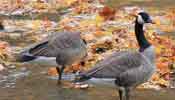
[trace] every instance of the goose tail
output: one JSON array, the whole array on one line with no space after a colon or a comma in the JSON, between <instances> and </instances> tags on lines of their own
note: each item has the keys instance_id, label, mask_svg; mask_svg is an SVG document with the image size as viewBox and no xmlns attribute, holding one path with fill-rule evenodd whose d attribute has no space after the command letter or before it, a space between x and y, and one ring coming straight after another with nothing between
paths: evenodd
<instances>
[{"instance_id":1,"label":"goose tail","mask_svg":"<svg viewBox=\"0 0 175 100\"><path fill-rule=\"evenodd\" d=\"M26 53L22 54L20 54L16 60L19 62L26 62L31 61L37 58L37 57L34 56Z\"/></svg>"},{"instance_id":2,"label":"goose tail","mask_svg":"<svg viewBox=\"0 0 175 100\"><path fill-rule=\"evenodd\" d=\"M15 54L16 61L19 62L26 62L34 60L38 57L36 56L39 55L42 51L43 53L43 47L45 50L45 45L47 45L48 41L47 40L45 41L31 45L25 48L21 51L19 51L19 52Z\"/></svg>"},{"instance_id":3,"label":"goose tail","mask_svg":"<svg viewBox=\"0 0 175 100\"><path fill-rule=\"evenodd\" d=\"M21 51L17 53L13 53L14 57L16 62L26 62L31 61L37 58L37 57L29 53L28 50L23 50L25 51Z\"/></svg>"},{"instance_id":4,"label":"goose tail","mask_svg":"<svg viewBox=\"0 0 175 100\"><path fill-rule=\"evenodd\" d=\"M29 53L29 50L32 48L28 47L27 48L23 48L25 49L19 51L13 52L14 60L16 62L22 62L20 63L31 61L37 58L36 57L36 56L33 55Z\"/></svg>"}]
</instances>

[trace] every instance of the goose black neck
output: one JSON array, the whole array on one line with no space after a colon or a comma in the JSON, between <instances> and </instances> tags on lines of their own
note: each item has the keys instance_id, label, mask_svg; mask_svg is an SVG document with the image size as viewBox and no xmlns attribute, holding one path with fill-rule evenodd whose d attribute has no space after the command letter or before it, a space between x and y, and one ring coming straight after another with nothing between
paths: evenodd
<instances>
[{"instance_id":1,"label":"goose black neck","mask_svg":"<svg viewBox=\"0 0 175 100\"><path fill-rule=\"evenodd\" d=\"M143 24L139 24L136 19L135 26L135 30L136 38L138 42L140 48L139 51L142 52L151 45L147 40L144 34L143 28Z\"/></svg>"}]
</instances>

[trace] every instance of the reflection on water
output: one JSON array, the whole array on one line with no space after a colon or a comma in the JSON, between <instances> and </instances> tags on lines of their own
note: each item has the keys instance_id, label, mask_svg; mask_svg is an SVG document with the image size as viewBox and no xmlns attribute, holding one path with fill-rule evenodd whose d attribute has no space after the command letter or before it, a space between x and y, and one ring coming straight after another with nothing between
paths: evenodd
<instances>
[{"instance_id":1,"label":"reflection on water","mask_svg":"<svg viewBox=\"0 0 175 100\"><path fill-rule=\"evenodd\" d=\"M9 70L5 72L2 74L0 74L0 87L5 88L14 88L16 83L17 79L23 77L28 76L30 72L25 68L23 67L21 68L17 71L16 69L12 70Z\"/></svg>"},{"instance_id":2,"label":"reflection on water","mask_svg":"<svg viewBox=\"0 0 175 100\"><path fill-rule=\"evenodd\" d=\"M0 84L0 100L96 100L94 99L103 100L119 100L117 92L114 85L110 85L114 83L113 82L109 80L107 84L103 84L102 85L103 81L96 80L96 82L91 82L89 83L93 85L93 87L86 89L77 89L69 88L64 85L64 83L68 83L67 81L63 81L63 85L59 86L56 85L56 77L49 77L46 73L46 71L47 67L40 66L36 65L32 66L28 66L27 68L20 69L16 69L12 71L9 71L8 74L2 75L0 76L4 76L5 81L1 81ZM149 100L174 100L175 97L174 92L175 90L164 90L160 91L150 90L138 90L131 93L133 94L132 99L137 100L147 100L148 95L150 97Z\"/></svg>"}]
</instances>

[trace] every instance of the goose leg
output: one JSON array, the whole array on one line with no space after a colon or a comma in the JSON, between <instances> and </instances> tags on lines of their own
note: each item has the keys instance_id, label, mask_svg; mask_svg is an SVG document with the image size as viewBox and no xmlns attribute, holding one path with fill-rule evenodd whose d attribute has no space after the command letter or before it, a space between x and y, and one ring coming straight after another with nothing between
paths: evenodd
<instances>
[{"instance_id":1,"label":"goose leg","mask_svg":"<svg viewBox=\"0 0 175 100\"><path fill-rule=\"evenodd\" d=\"M120 88L118 91L120 100L123 100L123 92Z\"/></svg>"},{"instance_id":2,"label":"goose leg","mask_svg":"<svg viewBox=\"0 0 175 100\"><path fill-rule=\"evenodd\" d=\"M58 85L61 84L60 79L61 81L60 75L61 71L60 73L60 68L58 67L56 67L57 72L59 76L58 77L57 83Z\"/></svg>"},{"instance_id":3,"label":"goose leg","mask_svg":"<svg viewBox=\"0 0 175 100\"><path fill-rule=\"evenodd\" d=\"M126 100L130 100L130 88L126 87L125 90L125 96Z\"/></svg>"},{"instance_id":4,"label":"goose leg","mask_svg":"<svg viewBox=\"0 0 175 100\"><path fill-rule=\"evenodd\" d=\"M61 69L57 67L57 71L59 75L57 83L58 85L61 84L62 76L62 74L64 70L65 66L62 66Z\"/></svg>"}]
</instances>

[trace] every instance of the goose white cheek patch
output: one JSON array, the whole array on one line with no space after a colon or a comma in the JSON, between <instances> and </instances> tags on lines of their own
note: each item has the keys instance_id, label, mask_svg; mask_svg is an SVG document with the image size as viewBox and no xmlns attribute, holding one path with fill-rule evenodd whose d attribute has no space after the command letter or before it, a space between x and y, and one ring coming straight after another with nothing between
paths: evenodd
<instances>
[{"instance_id":1,"label":"goose white cheek patch","mask_svg":"<svg viewBox=\"0 0 175 100\"><path fill-rule=\"evenodd\" d=\"M138 14L137 21L139 24L144 24L144 22L143 18L139 15Z\"/></svg>"}]
</instances>

